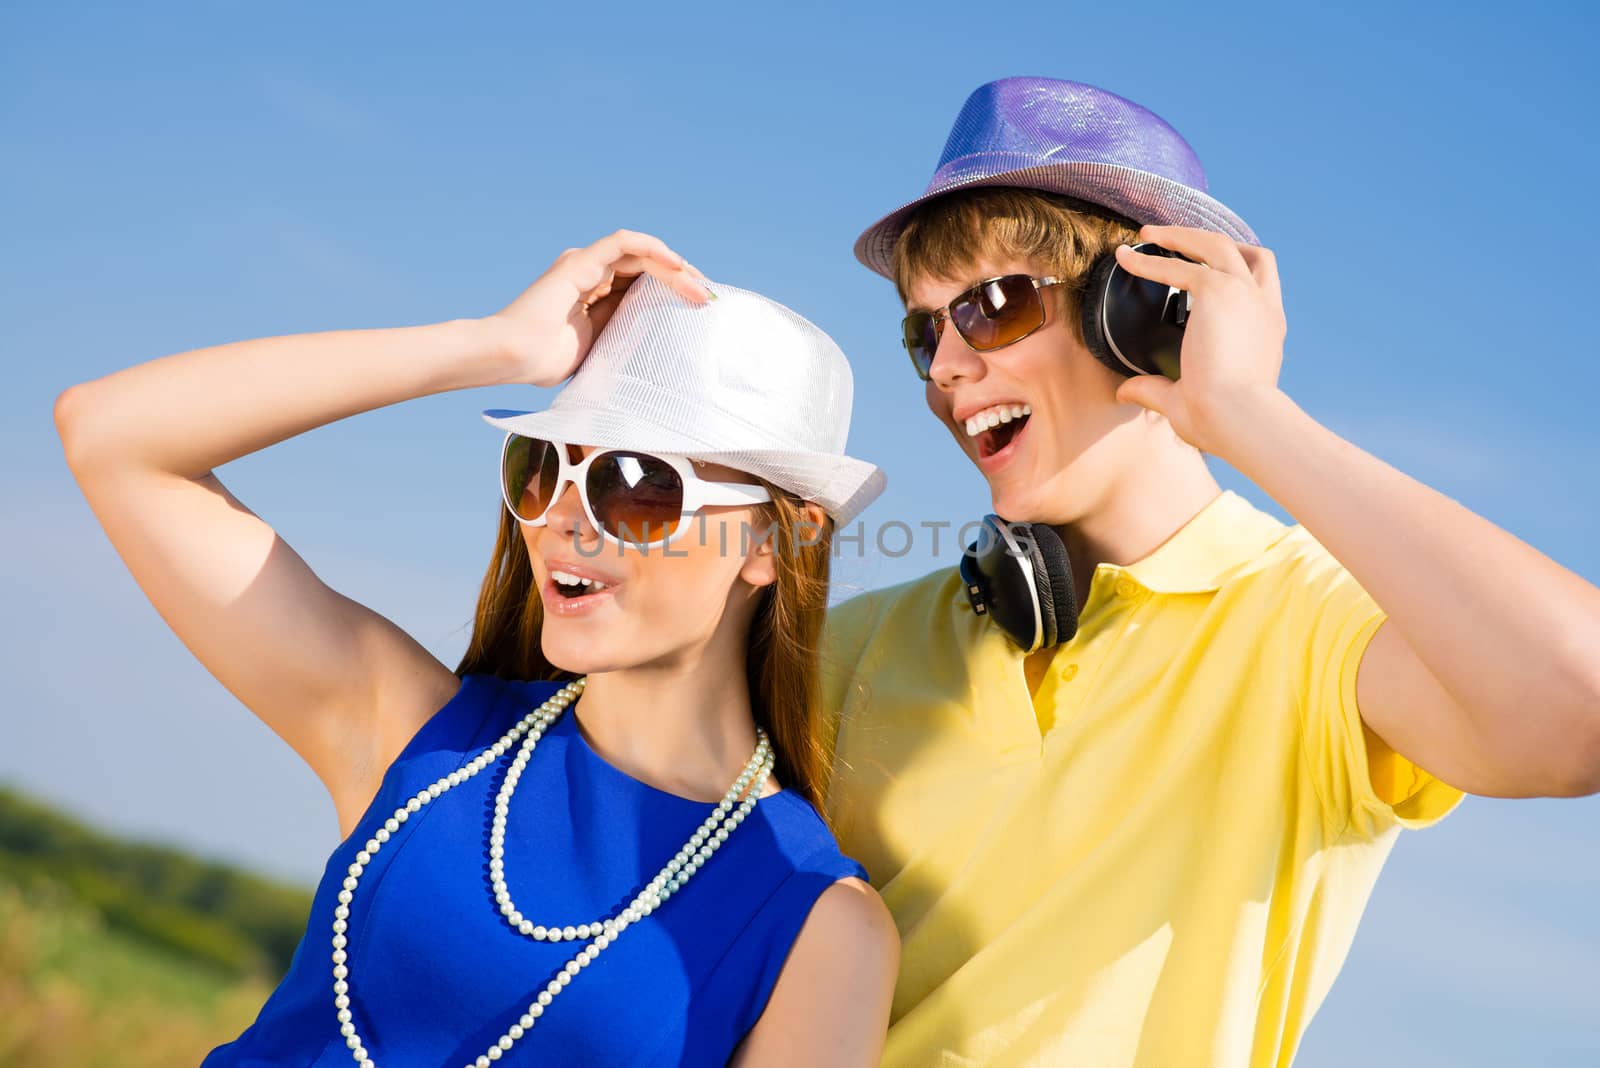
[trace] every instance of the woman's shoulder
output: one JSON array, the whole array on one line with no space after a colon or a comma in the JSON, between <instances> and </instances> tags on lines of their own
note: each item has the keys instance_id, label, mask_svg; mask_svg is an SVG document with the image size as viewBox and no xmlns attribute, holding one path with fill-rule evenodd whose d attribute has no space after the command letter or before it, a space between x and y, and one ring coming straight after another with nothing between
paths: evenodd
<instances>
[{"instance_id":1,"label":"woman's shoulder","mask_svg":"<svg viewBox=\"0 0 1600 1068\"><path fill-rule=\"evenodd\" d=\"M486 672L473 672L462 675L463 682L471 680L476 684L497 693L512 692L529 697L536 697L541 700L548 697L567 683L562 680L523 679Z\"/></svg>"},{"instance_id":2,"label":"woman's shoulder","mask_svg":"<svg viewBox=\"0 0 1600 1068\"><path fill-rule=\"evenodd\" d=\"M863 866L843 852L836 838L814 806L794 789L786 789L761 801L760 808L773 832L773 842L785 858L793 873L837 879L852 877L867 881L867 874Z\"/></svg>"},{"instance_id":3,"label":"woman's shoulder","mask_svg":"<svg viewBox=\"0 0 1600 1068\"><path fill-rule=\"evenodd\" d=\"M523 679L484 672L472 672L461 675L464 692L470 684L479 702L504 703L513 709L523 709L524 713L550 697L567 684L559 680Z\"/></svg>"},{"instance_id":4,"label":"woman's shoulder","mask_svg":"<svg viewBox=\"0 0 1600 1068\"><path fill-rule=\"evenodd\" d=\"M868 883L858 877L844 877L831 882L815 896L796 937L790 954L813 959L818 976L839 976L837 964L846 959L864 970L856 979L863 983L862 994L879 985L880 979L892 986L897 963L900 940L895 920L880 896Z\"/></svg>"},{"instance_id":5,"label":"woman's shoulder","mask_svg":"<svg viewBox=\"0 0 1600 1068\"><path fill-rule=\"evenodd\" d=\"M468 673L460 675L456 690L415 731L393 762L398 766L428 754L443 752L461 753L481 742L486 732L505 729L504 720L515 718L553 694L563 683L504 678L490 673Z\"/></svg>"},{"instance_id":6,"label":"woman's shoulder","mask_svg":"<svg viewBox=\"0 0 1600 1068\"><path fill-rule=\"evenodd\" d=\"M792 939L781 954L781 969L764 984L758 1018L741 1042L734 1064L756 1064L774 1060L820 1063L837 1056L842 1046L862 1051L862 1061L875 1063L881 1053L899 962L900 942L895 920L875 890L859 878L844 877L821 887L808 901ZM831 1027L820 1035L814 1025L817 1019L829 1019Z\"/></svg>"},{"instance_id":7,"label":"woman's shoulder","mask_svg":"<svg viewBox=\"0 0 1600 1068\"><path fill-rule=\"evenodd\" d=\"M808 917L804 931L814 937L849 945L883 947L898 943L898 933L892 915L876 890L861 877L849 876L835 880L818 896Z\"/></svg>"}]
</instances>

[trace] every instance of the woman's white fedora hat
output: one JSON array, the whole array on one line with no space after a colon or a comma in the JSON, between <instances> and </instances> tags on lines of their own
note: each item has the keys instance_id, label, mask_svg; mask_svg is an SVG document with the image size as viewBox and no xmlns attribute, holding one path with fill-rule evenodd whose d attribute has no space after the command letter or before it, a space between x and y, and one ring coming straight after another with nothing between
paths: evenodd
<instances>
[{"instance_id":1,"label":"woman's white fedora hat","mask_svg":"<svg viewBox=\"0 0 1600 1068\"><path fill-rule=\"evenodd\" d=\"M853 397L853 378L845 355L826 333L788 308L752 292L711 282L716 301L693 305L648 274L634 281L574 375L545 411L488 410L482 416L490 425L518 434L571 444L682 455L746 471L822 506L839 526L858 515L885 488L885 476L876 466L844 454Z\"/></svg>"}]
</instances>

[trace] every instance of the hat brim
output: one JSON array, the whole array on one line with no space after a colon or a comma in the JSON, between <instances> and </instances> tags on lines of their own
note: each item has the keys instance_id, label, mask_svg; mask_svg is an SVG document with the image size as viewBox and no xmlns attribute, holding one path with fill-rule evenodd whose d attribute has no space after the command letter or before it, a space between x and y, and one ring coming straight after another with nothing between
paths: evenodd
<instances>
[{"instance_id":1,"label":"hat brim","mask_svg":"<svg viewBox=\"0 0 1600 1068\"><path fill-rule=\"evenodd\" d=\"M858 515L886 488L886 477L876 465L842 454L785 450L735 450L708 447L706 442L684 433L652 425L636 416L589 408L530 412L495 409L483 411L483 419L494 427L522 435L573 444L661 453L672 453L717 463L751 473L822 507L840 527Z\"/></svg>"},{"instance_id":2,"label":"hat brim","mask_svg":"<svg viewBox=\"0 0 1600 1068\"><path fill-rule=\"evenodd\" d=\"M1247 224L1227 207L1205 193L1178 182L1137 169L1102 163L1067 162L1041 165L970 176L939 185L873 223L858 238L853 249L858 260L874 272L892 280L893 248L908 217L921 205L958 190L980 187L1013 186L1057 193L1108 209L1140 224L1190 226L1215 231L1245 244L1259 245L1259 240Z\"/></svg>"}]
</instances>

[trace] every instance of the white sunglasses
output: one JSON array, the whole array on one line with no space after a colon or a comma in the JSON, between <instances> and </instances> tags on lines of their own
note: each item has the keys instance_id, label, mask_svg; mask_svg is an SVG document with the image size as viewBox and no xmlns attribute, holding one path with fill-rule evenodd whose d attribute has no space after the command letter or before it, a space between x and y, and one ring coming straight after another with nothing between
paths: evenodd
<instances>
[{"instance_id":1,"label":"white sunglasses","mask_svg":"<svg viewBox=\"0 0 1600 1068\"><path fill-rule=\"evenodd\" d=\"M576 486L589 525L613 542L634 546L669 545L692 525L684 521L703 507L715 505L747 505L771 501L771 495L762 485L706 480L697 475L688 456L602 448L575 462L568 460L566 444L509 432L502 447L501 484L503 499L509 511L521 523L532 526L545 525L547 513L569 483Z\"/></svg>"}]
</instances>

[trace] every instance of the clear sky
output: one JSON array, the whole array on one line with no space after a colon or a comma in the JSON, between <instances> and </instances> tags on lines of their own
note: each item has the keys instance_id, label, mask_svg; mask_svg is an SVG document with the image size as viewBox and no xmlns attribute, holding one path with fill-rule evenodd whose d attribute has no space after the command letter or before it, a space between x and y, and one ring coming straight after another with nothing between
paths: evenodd
<instances>
[{"instance_id":1,"label":"clear sky","mask_svg":"<svg viewBox=\"0 0 1600 1068\"><path fill-rule=\"evenodd\" d=\"M0 776L105 824L311 883L337 838L332 809L308 770L203 671L144 600L69 479L49 416L64 387L172 351L267 334L418 323L485 314L506 304L562 250L623 226L659 233L714 278L769 294L826 328L854 360L857 391L850 451L884 465L891 485L866 519L962 523L988 510L982 483L927 412L898 340L894 291L850 256L859 229L922 190L965 94L992 77L1034 73L1094 82L1144 103L1186 134L1208 169L1212 193L1244 216L1279 259L1290 326L1282 386L1335 430L1494 520L1592 581L1600 580L1600 436L1593 411L1596 116L1600 109L1594 5L1473 3L1189 4L643 5L207 4L146 6L30 3L0 5L0 666L9 680L0 714ZM1341 977L1304 1043L1300 1064L1398 1063L1409 1067L1600 1064L1600 801L1468 801L1438 828L1401 837ZM338 589L395 619L453 668L460 655L497 520L497 435L477 417L483 407L539 407L547 393L511 386L440 395L342 422L221 468L218 475ZM949 538L939 550L840 561L840 592L872 588L954 562ZM1283 515L1263 494L1218 466L1224 484Z\"/></svg>"}]
</instances>

